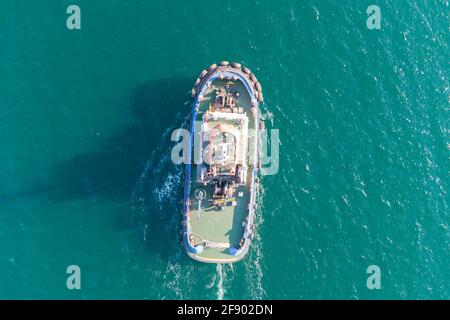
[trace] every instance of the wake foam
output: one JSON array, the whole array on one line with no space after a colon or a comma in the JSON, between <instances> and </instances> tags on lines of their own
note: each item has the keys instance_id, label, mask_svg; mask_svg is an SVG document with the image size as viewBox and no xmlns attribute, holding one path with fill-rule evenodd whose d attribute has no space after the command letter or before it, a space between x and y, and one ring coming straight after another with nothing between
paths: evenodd
<instances>
[{"instance_id":1,"label":"wake foam","mask_svg":"<svg viewBox=\"0 0 450 320\"><path fill-rule=\"evenodd\" d=\"M149 278L153 281L162 280L158 294L158 299L183 299L189 290L183 292L183 282L192 270L181 266L182 250L178 236L182 193L182 182L183 166L174 164L171 159L171 150L174 142L171 141L171 133L178 127L174 125L167 128L161 137L159 145L151 153L139 178L132 191L131 198L131 223L141 230L138 234L142 244L140 249L143 255L147 255L149 260L153 260L154 270L149 270ZM186 112L181 111L175 116L174 124L182 123L182 127L186 127L189 117L183 116Z\"/></svg>"},{"instance_id":2,"label":"wake foam","mask_svg":"<svg viewBox=\"0 0 450 320\"><path fill-rule=\"evenodd\" d=\"M254 238L251 245L249 254L247 258L244 263L246 271L246 283L248 284L250 299L260 300L265 299L266 293L263 287L263 270L261 266L261 262L263 259L263 254L262 239L260 235L260 228L263 222L262 211L263 208L262 199L265 193L265 189L260 188L257 200L258 205L254 219Z\"/></svg>"},{"instance_id":3,"label":"wake foam","mask_svg":"<svg viewBox=\"0 0 450 320\"><path fill-rule=\"evenodd\" d=\"M215 293L217 300L223 300L225 295L227 292L227 287L230 285L234 278L234 268L233 264L216 264L216 268L211 280L206 286L207 289L211 289L215 288L216 292Z\"/></svg>"}]
</instances>

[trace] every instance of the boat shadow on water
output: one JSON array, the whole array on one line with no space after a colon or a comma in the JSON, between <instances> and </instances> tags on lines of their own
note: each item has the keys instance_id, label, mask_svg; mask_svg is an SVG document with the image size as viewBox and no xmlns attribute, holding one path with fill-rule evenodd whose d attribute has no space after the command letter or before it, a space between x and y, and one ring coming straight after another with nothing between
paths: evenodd
<instances>
[{"instance_id":1,"label":"boat shadow on water","mask_svg":"<svg viewBox=\"0 0 450 320\"><path fill-rule=\"evenodd\" d=\"M14 195L15 199L23 197L40 197L43 207L69 201L87 200L87 205L94 205L103 201L111 201L124 204L117 211L119 228L131 228L136 230L136 236L141 238L144 248L151 248L162 255L172 256L174 252L167 252L168 248L159 244L176 242L179 247L178 235L182 193L181 176L182 168L173 164L170 159L171 137L172 130L181 126L188 115L190 110L189 97L192 79L166 78L145 83L135 88L130 106L133 121L117 133L107 138L93 151L76 155L69 160L51 168L45 181L33 182L30 188Z\"/></svg>"}]
</instances>

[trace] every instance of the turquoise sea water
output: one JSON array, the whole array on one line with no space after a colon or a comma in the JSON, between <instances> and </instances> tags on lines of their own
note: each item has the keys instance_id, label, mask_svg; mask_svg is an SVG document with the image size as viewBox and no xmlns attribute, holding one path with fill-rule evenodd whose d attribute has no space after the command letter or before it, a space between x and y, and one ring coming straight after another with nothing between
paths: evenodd
<instances>
[{"instance_id":1,"label":"turquoise sea water","mask_svg":"<svg viewBox=\"0 0 450 320\"><path fill-rule=\"evenodd\" d=\"M54 0L38 1L6 0L1 2L0 30L0 298L125 299L406 299L450 298L449 121L449 2L412 0L346 1L317 0L255 1L66 1ZM266 102L263 107L268 127L280 129L280 170L276 175L264 177L257 218L256 238L245 261L232 265L206 265L188 259L180 245L179 230L182 168L170 163L171 131L186 122L190 105L190 90L200 70L222 59L242 62L255 72L263 87ZM81 291L66 289L66 267L73 264L81 266ZM81 30L66 29L66 7L74 3L81 7ZM379 4L382 14L381 30L368 30L366 8L371 4ZM368 290L366 267L377 264L381 270L381 290Z\"/></svg>"}]
</instances>

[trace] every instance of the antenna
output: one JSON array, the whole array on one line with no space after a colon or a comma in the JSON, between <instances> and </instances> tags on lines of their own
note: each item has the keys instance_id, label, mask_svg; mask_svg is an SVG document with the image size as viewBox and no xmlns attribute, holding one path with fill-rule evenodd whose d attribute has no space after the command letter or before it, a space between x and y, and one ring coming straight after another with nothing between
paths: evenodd
<instances>
[{"instance_id":1,"label":"antenna","mask_svg":"<svg viewBox=\"0 0 450 320\"><path fill-rule=\"evenodd\" d=\"M206 198L206 190L202 188L200 188L195 190L195 198L198 199L198 210L197 219L201 218L200 217L201 205L202 200Z\"/></svg>"}]
</instances>

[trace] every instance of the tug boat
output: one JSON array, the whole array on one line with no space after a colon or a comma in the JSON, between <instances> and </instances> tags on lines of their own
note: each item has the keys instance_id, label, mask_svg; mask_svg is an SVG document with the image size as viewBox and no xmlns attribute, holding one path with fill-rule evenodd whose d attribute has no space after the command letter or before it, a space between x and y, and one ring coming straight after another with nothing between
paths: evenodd
<instances>
[{"instance_id":1,"label":"tug boat","mask_svg":"<svg viewBox=\"0 0 450 320\"><path fill-rule=\"evenodd\" d=\"M260 150L259 131L264 128L258 103L263 102L263 95L261 86L254 74L246 67L240 64L222 61L202 71L196 81L192 91L193 104L190 122L190 133L187 159L184 174L184 194L182 214L182 243L188 255L197 261L209 263L232 263L241 260L247 253L253 238L258 180Z\"/></svg>"}]
</instances>

